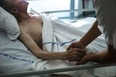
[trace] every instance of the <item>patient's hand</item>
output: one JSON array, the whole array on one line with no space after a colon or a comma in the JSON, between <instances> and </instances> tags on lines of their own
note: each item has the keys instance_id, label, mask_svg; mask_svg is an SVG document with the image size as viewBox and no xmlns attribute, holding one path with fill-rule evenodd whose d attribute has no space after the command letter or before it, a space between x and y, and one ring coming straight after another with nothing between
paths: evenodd
<instances>
[{"instance_id":1,"label":"patient's hand","mask_svg":"<svg viewBox=\"0 0 116 77\"><path fill-rule=\"evenodd\" d=\"M67 60L71 61L72 62L80 60L85 54L85 50L84 49L74 48L70 48L70 49L66 51L65 58Z\"/></svg>"},{"instance_id":2,"label":"patient's hand","mask_svg":"<svg viewBox=\"0 0 116 77\"><path fill-rule=\"evenodd\" d=\"M71 59L69 60L71 62L75 61L77 62L81 60L86 53L86 51L85 51L85 46L82 45L81 42L75 42L69 45L68 47L67 50L70 50L71 48L78 48L77 52L78 51L79 54L77 56L75 59ZM72 52L73 52L73 51ZM80 54L80 55L79 55Z\"/></svg>"}]
</instances>

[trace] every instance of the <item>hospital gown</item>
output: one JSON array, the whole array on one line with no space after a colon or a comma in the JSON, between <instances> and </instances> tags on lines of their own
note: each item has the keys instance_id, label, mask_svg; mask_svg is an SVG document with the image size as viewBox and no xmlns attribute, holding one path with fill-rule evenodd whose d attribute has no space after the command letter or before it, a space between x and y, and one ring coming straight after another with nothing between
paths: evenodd
<instances>
[{"instance_id":1,"label":"hospital gown","mask_svg":"<svg viewBox=\"0 0 116 77\"><path fill-rule=\"evenodd\" d=\"M116 8L115 10L116 4L116 0L94 0L94 4L96 9L96 13L98 18L99 24L99 28L101 31L101 32L105 34L106 42L111 45L113 45L116 50Z\"/></svg>"}]
</instances>

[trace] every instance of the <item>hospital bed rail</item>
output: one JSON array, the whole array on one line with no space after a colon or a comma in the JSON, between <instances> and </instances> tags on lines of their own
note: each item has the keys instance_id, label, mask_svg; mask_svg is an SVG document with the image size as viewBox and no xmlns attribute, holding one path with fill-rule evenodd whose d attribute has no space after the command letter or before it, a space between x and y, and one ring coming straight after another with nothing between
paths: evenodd
<instances>
[{"instance_id":1,"label":"hospital bed rail","mask_svg":"<svg viewBox=\"0 0 116 77\"><path fill-rule=\"evenodd\" d=\"M46 13L51 14L49 13L54 13L67 12L78 12L91 11L95 11L95 9L93 8L90 8L86 9L80 9L68 10L62 10L50 11L45 11L41 13Z\"/></svg>"},{"instance_id":2,"label":"hospital bed rail","mask_svg":"<svg viewBox=\"0 0 116 77\"><path fill-rule=\"evenodd\" d=\"M52 14L56 14L60 13L58 14L63 13L70 13L69 17L67 18L70 19L75 19L76 17L76 19L80 18L84 18L89 16L92 17L96 17L95 14L95 9L93 8L87 8L83 9L79 9L67 10L60 10L48 11L44 11L40 13ZM80 12L80 14L78 15L74 15L73 18L71 14L75 12ZM39 14L38 12L32 9L29 10L34 13ZM87 14L83 16L83 12L91 12ZM61 17L57 17L60 19L68 19L64 17L65 18Z\"/></svg>"},{"instance_id":3,"label":"hospital bed rail","mask_svg":"<svg viewBox=\"0 0 116 77\"><path fill-rule=\"evenodd\" d=\"M0 77L18 77L27 76L38 75L47 74L51 74L61 72L71 71L84 70L89 69L98 68L105 67L116 66L116 64L104 64L106 65L102 64L85 64L87 65L82 65L72 66L65 68L67 67L63 68L51 69L42 70L36 71L19 72L15 73L1 74L0 73Z\"/></svg>"}]
</instances>

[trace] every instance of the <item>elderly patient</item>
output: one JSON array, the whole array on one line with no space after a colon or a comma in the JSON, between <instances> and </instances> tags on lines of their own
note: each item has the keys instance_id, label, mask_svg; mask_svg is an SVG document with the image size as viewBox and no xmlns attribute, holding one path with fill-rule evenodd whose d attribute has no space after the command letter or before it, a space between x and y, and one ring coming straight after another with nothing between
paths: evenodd
<instances>
[{"instance_id":1,"label":"elderly patient","mask_svg":"<svg viewBox=\"0 0 116 77\"><path fill-rule=\"evenodd\" d=\"M76 51L81 51L75 48L65 52L46 52L43 50L42 49L42 23L43 25L42 21L41 16L33 16L27 13L27 10L28 2L27 2L24 0L4 0L3 6L2 7L9 12L15 16L18 22L21 32L20 36L19 37L20 40L26 45L29 50L31 50L34 55L40 58L45 59L53 59L68 60L74 58L79 54L80 54L80 53ZM72 52L73 51L75 52Z\"/></svg>"},{"instance_id":2,"label":"elderly patient","mask_svg":"<svg viewBox=\"0 0 116 77\"><path fill-rule=\"evenodd\" d=\"M81 51L83 50L76 48L75 48L62 52L47 52L43 50L42 49L42 23L43 25L42 21L41 16L33 16L32 14L28 14L27 12L28 2L27 2L24 0L4 0L2 4L2 7L9 12L15 16L18 22L21 32L19 38L25 45L36 57L44 59L53 60L71 60L76 59L79 57L76 55L84 55Z\"/></svg>"}]
</instances>

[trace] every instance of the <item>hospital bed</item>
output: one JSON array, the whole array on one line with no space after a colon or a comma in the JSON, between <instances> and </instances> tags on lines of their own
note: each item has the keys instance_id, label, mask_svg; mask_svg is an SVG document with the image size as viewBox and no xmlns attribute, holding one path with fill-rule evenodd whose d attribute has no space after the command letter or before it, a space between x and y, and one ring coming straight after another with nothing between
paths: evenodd
<instances>
[{"instance_id":1,"label":"hospital bed","mask_svg":"<svg viewBox=\"0 0 116 77\"><path fill-rule=\"evenodd\" d=\"M20 72L12 73L4 74L0 74L0 77L18 77L27 76L38 75L49 74L61 72L71 71L75 71L76 69L76 71L81 70L86 70L96 68L108 67L112 67L116 65L116 64L104 64L106 65L100 64L95 64L97 63L93 64L88 64L84 65L72 66L60 68L52 69L46 69L38 71L30 71ZM84 10L81 10L80 11L85 11L89 10L87 9L82 9ZM53 13L54 11L50 12L43 12L46 13ZM78 11L78 10L72 10L74 11L70 11L71 12ZM69 12L69 11L68 10L64 10L67 12ZM89 11L90 10L91 10L90 8ZM56 10L55 12L57 12ZM61 10L60 12L62 12ZM75 25L77 25L76 23ZM85 77L84 75L83 77ZM93 10L94 9L92 9L92 10ZM34 12L35 12L35 11L34 10ZM63 12L64 12L65 11L63 11ZM95 77L96 77L96 76L95 75ZM107 76L106 75L106 77L107 77Z\"/></svg>"},{"instance_id":2,"label":"hospital bed","mask_svg":"<svg viewBox=\"0 0 116 77\"><path fill-rule=\"evenodd\" d=\"M83 70L87 70L96 68L100 68L109 67L109 68L115 66L116 64L104 64L106 65L102 64L98 64L94 63L95 64L88 64L82 65L72 66L59 68L53 69L55 68L51 69L46 69L38 71L32 71L18 72L14 73L0 74L0 77L17 77L28 76L39 75L48 74L57 73L69 71L73 71L77 70L75 71ZM74 24L72 25L77 26L77 23L80 24L78 23L80 21L80 23L83 23L81 22L87 20L87 22L92 20L89 20L89 18L82 18L84 19L80 20L77 22L73 23L70 24ZM32 10L32 11L38 13L36 11ZM82 24L79 25L81 26ZM84 75L83 77L85 77Z\"/></svg>"}]
</instances>

